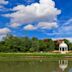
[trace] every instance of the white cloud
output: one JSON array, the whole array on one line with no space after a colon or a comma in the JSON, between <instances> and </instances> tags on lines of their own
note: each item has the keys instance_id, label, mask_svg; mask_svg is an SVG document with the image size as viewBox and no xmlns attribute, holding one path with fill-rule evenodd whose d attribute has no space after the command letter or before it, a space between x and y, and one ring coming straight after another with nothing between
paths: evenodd
<instances>
[{"instance_id":1,"label":"white cloud","mask_svg":"<svg viewBox=\"0 0 72 72\"><path fill-rule=\"evenodd\" d=\"M63 34L71 34L72 32L72 25L70 24L71 25L66 25L65 27L65 25L59 28L58 28L57 32Z\"/></svg>"},{"instance_id":2,"label":"white cloud","mask_svg":"<svg viewBox=\"0 0 72 72\"><path fill-rule=\"evenodd\" d=\"M0 10L3 9L5 9L4 5L9 3L7 2L9 1L4 0L0 0Z\"/></svg>"},{"instance_id":3,"label":"white cloud","mask_svg":"<svg viewBox=\"0 0 72 72\"><path fill-rule=\"evenodd\" d=\"M70 19L66 21L67 22L63 24L65 25L71 25L72 23L72 18L70 18Z\"/></svg>"},{"instance_id":4,"label":"white cloud","mask_svg":"<svg viewBox=\"0 0 72 72\"><path fill-rule=\"evenodd\" d=\"M0 41L2 41L6 36L7 35L0 35Z\"/></svg>"},{"instance_id":5,"label":"white cloud","mask_svg":"<svg viewBox=\"0 0 72 72\"><path fill-rule=\"evenodd\" d=\"M9 1L1 0L0 0L0 4L7 4L8 2Z\"/></svg>"},{"instance_id":6,"label":"white cloud","mask_svg":"<svg viewBox=\"0 0 72 72\"><path fill-rule=\"evenodd\" d=\"M62 26L58 28L58 33L60 33L68 35L70 34L71 37L72 29L72 18L68 20L62 25Z\"/></svg>"},{"instance_id":7,"label":"white cloud","mask_svg":"<svg viewBox=\"0 0 72 72\"><path fill-rule=\"evenodd\" d=\"M72 38L65 38L68 40L71 42L72 42Z\"/></svg>"},{"instance_id":8,"label":"white cloud","mask_svg":"<svg viewBox=\"0 0 72 72\"><path fill-rule=\"evenodd\" d=\"M4 36L5 38L7 34L11 32L12 31L8 28L0 28L0 41L3 40Z\"/></svg>"},{"instance_id":9,"label":"white cloud","mask_svg":"<svg viewBox=\"0 0 72 72\"><path fill-rule=\"evenodd\" d=\"M70 40L68 41L72 42L72 36L71 38L67 37L63 37L65 38L62 37L60 38L52 38L52 40L56 40L65 39Z\"/></svg>"},{"instance_id":10,"label":"white cloud","mask_svg":"<svg viewBox=\"0 0 72 72\"><path fill-rule=\"evenodd\" d=\"M51 0L40 0L40 3L34 3L30 5L25 6L23 5L19 5L13 8L12 10L16 11L16 12L9 14L7 14L4 16L11 17L11 24L17 23L15 24L19 23L17 24L23 24L32 22L37 21L37 20L41 22L41 21L45 21L52 22L56 20L57 20L57 14L58 16L61 12L62 11L56 8L55 7L55 2Z\"/></svg>"},{"instance_id":11,"label":"white cloud","mask_svg":"<svg viewBox=\"0 0 72 72\"><path fill-rule=\"evenodd\" d=\"M71 37L72 35L71 36L72 32L72 26L70 25L68 26L60 26L62 27L58 26L55 30L54 28L51 32L49 30L49 33L47 29L47 31L45 30L44 30L41 32L48 36L51 37L62 38L66 37L64 38Z\"/></svg>"},{"instance_id":12,"label":"white cloud","mask_svg":"<svg viewBox=\"0 0 72 72\"><path fill-rule=\"evenodd\" d=\"M37 28L33 26L34 25L29 24L25 26L24 29L25 30L35 30Z\"/></svg>"},{"instance_id":13,"label":"white cloud","mask_svg":"<svg viewBox=\"0 0 72 72\"><path fill-rule=\"evenodd\" d=\"M56 22L51 23L45 22L41 22L39 23L35 26L31 24L29 24L25 26L24 27L25 30L35 30L40 28L41 29L51 29L59 27L58 26Z\"/></svg>"},{"instance_id":14,"label":"white cloud","mask_svg":"<svg viewBox=\"0 0 72 72\"><path fill-rule=\"evenodd\" d=\"M48 29L57 28L58 26L56 22L48 23L50 22L40 22L38 25L38 27L44 29Z\"/></svg>"},{"instance_id":15,"label":"white cloud","mask_svg":"<svg viewBox=\"0 0 72 72\"><path fill-rule=\"evenodd\" d=\"M5 35L10 32L10 29L6 28L0 28L0 35Z\"/></svg>"},{"instance_id":16,"label":"white cloud","mask_svg":"<svg viewBox=\"0 0 72 72\"><path fill-rule=\"evenodd\" d=\"M66 21L66 23L62 24L62 25L57 27L55 31L54 29L52 33L48 33L44 31L46 35L49 35L57 37L71 37L72 35L71 36L72 32L72 19L68 19L70 20Z\"/></svg>"},{"instance_id":17,"label":"white cloud","mask_svg":"<svg viewBox=\"0 0 72 72\"><path fill-rule=\"evenodd\" d=\"M54 1L50 0L40 0L41 5L42 4L46 4L47 5L48 4L50 6L55 6L55 5Z\"/></svg>"},{"instance_id":18,"label":"white cloud","mask_svg":"<svg viewBox=\"0 0 72 72\"><path fill-rule=\"evenodd\" d=\"M72 32L72 26L65 26L64 28L63 26L63 31L68 32Z\"/></svg>"},{"instance_id":19,"label":"white cloud","mask_svg":"<svg viewBox=\"0 0 72 72\"><path fill-rule=\"evenodd\" d=\"M14 23L9 26L15 28L16 28L20 26L20 24L16 23Z\"/></svg>"},{"instance_id":20,"label":"white cloud","mask_svg":"<svg viewBox=\"0 0 72 72\"><path fill-rule=\"evenodd\" d=\"M3 8L2 4L1 6L0 4L0 9Z\"/></svg>"}]
</instances>

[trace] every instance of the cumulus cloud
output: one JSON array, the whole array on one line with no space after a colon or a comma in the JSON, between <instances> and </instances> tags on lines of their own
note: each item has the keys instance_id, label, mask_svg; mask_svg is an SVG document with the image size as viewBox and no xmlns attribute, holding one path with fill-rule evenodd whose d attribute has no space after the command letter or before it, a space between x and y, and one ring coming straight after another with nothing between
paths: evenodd
<instances>
[{"instance_id":1,"label":"cumulus cloud","mask_svg":"<svg viewBox=\"0 0 72 72\"><path fill-rule=\"evenodd\" d=\"M4 0L0 0L0 9L4 9L5 8L4 5L9 3L7 2L9 1Z\"/></svg>"},{"instance_id":2,"label":"cumulus cloud","mask_svg":"<svg viewBox=\"0 0 72 72\"><path fill-rule=\"evenodd\" d=\"M0 28L0 35L5 35L10 32L10 29L6 28Z\"/></svg>"},{"instance_id":3,"label":"cumulus cloud","mask_svg":"<svg viewBox=\"0 0 72 72\"><path fill-rule=\"evenodd\" d=\"M41 32L49 37L60 38L66 38L70 39L67 37L71 37L72 35L71 36L72 32L72 25L70 24L66 25L63 25L59 26L56 28L52 30L51 28L51 31L47 32L49 31L47 30L48 31L44 30Z\"/></svg>"},{"instance_id":4,"label":"cumulus cloud","mask_svg":"<svg viewBox=\"0 0 72 72\"><path fill-rule=\"evenodd\" d=\"M45 21L52 22L56 20L57 20L57 14L58 16L61 12L62 11L56 8L55 7L55 2L51 0L40 0L40 3L34 3L30 5L24 6L26 5L19 5L13 8L12 10L16 12L10 13L12 14L7 14L4 16L12 18L11 19L11 24L17 23L16 24L18 23L19 24L24 24L37 21ZM16 25L15 24L15 26L16 26Z\"/></svg>"},{"instance_id":5,"label":"cumulus cloud","mask_svg":"<svg viewBox=\"0 0 72 72\"><path fill-rule=\"evenodd\" d=\"M56 22L48 23L50 22L40 22L35 26L31 24L29 24L25 26L24 27L25 30L35 30L40 28L41 29L51 29L59 27L58 26Z\"/></svg>"},{"instance_id":6,"label":"cumulus cloud","mask_svg":"<svg viewBox=\"0 0 72 72\"><path fill-rule=\"evenodd\" d=\"M1 6L0 4L0 9L3 8L2 4Z\"/></svg>"},{"instance_id":7,"label":"cumulus cloud","mask_svg":"<svg viewBox=\"0 0 72 72\"><path fill-rule=\"evenodd\" d=\"M0 41L5 37L6 37L7 34L11 32L12 31L8 28L0 28Z\"/></svg>"},{"instance_id":8,"label":"cumulus cloud","mask_svg":"<svg viewBox=\"0 0 72 72\"><path fill-rule=\"evenodd\" d=\"M29 24L25 26L24 29L25 30L35 30L37 28L33 26L34 25Z\"/></svg>"},{"instance_id":9,"label":"cumulus cloud","mask_svg":"<svg viewBox=\"0 0 72 72\"><path fill-rule=\"evenodd\" d=\"M56 22L48 23L50 22L40 22L37 27L44 29L48 29L57 28L58 26Z\"/></svg>"},{"instance_id":10,"label":"cumulus cloud","mask_svg":"<svg viewBox=\"0 0 72 72\"><path fill-rule=\"evenodd\" d=\"M14 23L9 26L11 27L16 28L20 26L20 24L18 23Z\"/></svg>"},{"instance_id":11,"label":"cumulus cloud","mask_svg":"<svg viewBox=\"0 0 72 72\"><path fill-rule=\"evenodd\" d=\"M59 25L55 30L52 31L54 32L49 33L45 31L43 33L49 36L58 37L60 38L61 36L63 38L71 37L72 31L72 19L67 20L64 24L63 23L60 27ZM70 38L68 38L68 39L69 39Z\"/></svg>"},{"instance_id":12,"label":"cumulus cloud","mask_svg":"<svg viewBox=\"0 0 72 72\"><path fill-rule=\"evenodd\" d=\"M0 0L0 4L7 4L8 2L9 1L1 0Z\"/></svg>"}]
</instances>

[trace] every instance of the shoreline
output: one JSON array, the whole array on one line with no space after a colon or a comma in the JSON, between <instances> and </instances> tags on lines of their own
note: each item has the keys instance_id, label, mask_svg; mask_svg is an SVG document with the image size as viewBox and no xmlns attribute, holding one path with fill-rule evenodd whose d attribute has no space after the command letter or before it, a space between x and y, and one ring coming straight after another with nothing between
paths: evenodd
<instances>
[{"instance_id":1,"label":"shoreline","mask_svg":"<svg viewBox=\"0 0 72 72\"><path fill-rule=\"evenodd\" d=\"M60 54L62 53L57 53L45 52L41 52L43 53L38 52L30 53L31 52L23 53L18 52L16 53L0 53L0 56L45 56L50 57L48 56L54 57L58 56L59 57L72 57L72 53Z\"/></svg>"},{"instance_id":2,"label":"shoreline","mask_svg":"<svg viewBox=\"0 0 72 72\"><path fill-rule=\"evenodd\" d=\"M67 60L71 60L72 62L72 53L65 54L53 53L0 53L0 61L34 61L32 60L36 61L45 60L45 61L52 60L60 60L62 59L65 60L63 59Z\"/></svg>"}]
</instances>

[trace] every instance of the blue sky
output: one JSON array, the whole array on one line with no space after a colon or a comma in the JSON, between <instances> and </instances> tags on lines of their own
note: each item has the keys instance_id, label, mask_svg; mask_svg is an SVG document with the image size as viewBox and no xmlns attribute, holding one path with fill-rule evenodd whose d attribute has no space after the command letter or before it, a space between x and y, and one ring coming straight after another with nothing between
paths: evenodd
<instances>
[{"instance_id":1,"label":"blue sky","mask_svg":"<svg viewBox=\"0 0 72 72\"><path fill-rule=\"evenodd\" d=\"M16 36L27 36L31 38L32 37L36 37L41 39L46 38L66 38L71 40L72 38L72 0L5 0L7 1L3 0L0 0L0 36L1 38L5 36L9 33L12 34Z\"/></svg>"}]
</instances>

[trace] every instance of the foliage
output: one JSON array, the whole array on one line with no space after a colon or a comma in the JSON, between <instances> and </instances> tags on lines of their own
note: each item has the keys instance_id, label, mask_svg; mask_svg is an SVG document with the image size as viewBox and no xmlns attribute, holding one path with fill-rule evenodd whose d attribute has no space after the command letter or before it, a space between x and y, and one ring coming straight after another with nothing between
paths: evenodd
<instances>
[{"instance_id":1,"label":"foliage","mask_svg":"<svg viewBox=\"0 0 72 72\"><path fill-rule=\"evenodd\" d=\"M46 52L56 50L58 50L58 46L55 41L54 41L51 39L46 39L40 40L34 37L33 38L23 37L16 37L11 35L7 35L1 42L0 40L0 52ZM64 39L64 41L68 44L69 48L69 50L72 50L72 42L71 44L68 40Z\"/></svg>"}]
</instances>

